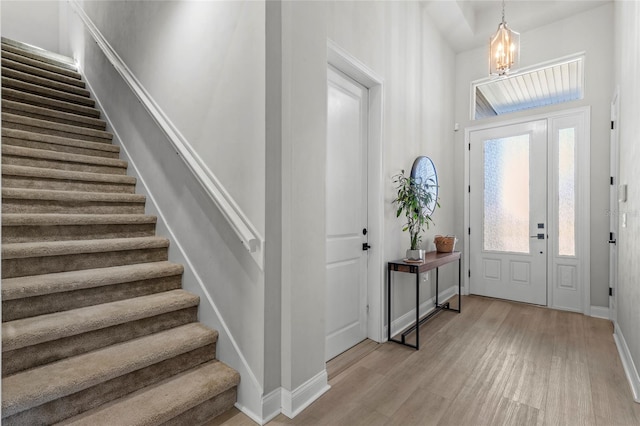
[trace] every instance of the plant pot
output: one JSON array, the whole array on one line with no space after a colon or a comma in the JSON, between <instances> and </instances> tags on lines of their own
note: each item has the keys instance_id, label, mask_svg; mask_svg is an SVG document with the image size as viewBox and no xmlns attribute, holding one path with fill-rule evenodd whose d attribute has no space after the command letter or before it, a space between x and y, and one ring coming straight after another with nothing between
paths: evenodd
<instances>
[{"instance_id":1,"label":"plant pot","mask_svg":"<svg viewBox=\"0 0 640 426\"><path fill-rule=\"evenodd\" d=\"M415 250L408 249L406 252L406 258L409 260L423 260L425 251L421 249Z\"/></svg>"}]
</instances>

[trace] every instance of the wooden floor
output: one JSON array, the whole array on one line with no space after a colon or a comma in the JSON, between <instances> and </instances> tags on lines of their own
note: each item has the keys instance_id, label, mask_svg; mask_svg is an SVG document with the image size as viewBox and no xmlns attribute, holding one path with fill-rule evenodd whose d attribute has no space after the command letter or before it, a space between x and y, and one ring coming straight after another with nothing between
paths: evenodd
<instances>
[{"instance_id":1,"label":"wooden floor","mask_svg":"<svg viewBox=\"0 0 640 426\"><path fill-rule=\"evenodd\" d=\"M474 296L463 297L463 313L443 312L421 328L421 350L417 351L392 343L368 345L366 349L358 348L332 362L333 372L329 382L332 388L293 420L279 414L269 425L583 425L640 425L640 404L634 403L612 336L613 330L611 322L566 312ZM248 417L235 409L208 425L255 425Z\"/></svg>"}]
</instances>

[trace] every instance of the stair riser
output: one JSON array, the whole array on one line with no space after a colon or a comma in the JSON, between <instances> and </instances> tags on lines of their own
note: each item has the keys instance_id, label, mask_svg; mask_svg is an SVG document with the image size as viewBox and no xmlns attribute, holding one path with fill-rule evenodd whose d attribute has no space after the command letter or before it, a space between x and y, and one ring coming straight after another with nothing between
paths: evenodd
<instances>
[{"instance_id":1,"label":"stair riser","mask_svg":"<svg viewBox=\"0 0 640 426\"><path fill-rule=\"evenodd\" d=\"M2 95L3 99L24 103L44 108L47 108L68 113L83 115L95 118L100 118L100 113L97 109L81 105L53 99L32 94L3 87L2 90Z\"/></svg>"},{"instance_id":2,"label":"stair riser","mask_svg":"<svg viewBox=\"0 0 640 426\"><path fill-rule=\"evenodd\" d=\"M144 203L128 203L106 202L87 202L81 204L77 201L45 200L17 199L10 199L4 198L2 204L2 213L60 213L83 214L144 214Z\"/></svg>"},{"instance_id":3,"label":"stair riser","mask_svg":"<svg viewBox=\"0 0 640 426\"><path fill-rule=\"evenodd\" d=\"M124 283L51 294L12 300L2 301L2 322L18 319L74 309L138 297L181 288L182 275L174 275Z\"/></svg>"},{"instance_id":4,"label":"stair riser","mask_svg":"<svg viewBox=\"0 0 640 426\"><path fill-rule=\"evenodd\" d=\"M4 377L21 371L85 353L111 345L123 342L197 321L197 306L185 309L110 327L103 329L23 348L5 352L2 357L2 376Z\"/></svg>"},{"instance_id":5,"label":"stair riser","mask_svg":"<svg viewBox=\"0 0 640 426\"><path fill-rule=\"evenodd\" d=\"M167 248L152 248L136 250L126 250L109 252L85 253L55 256L9 259L2 259L2 278L6 278L37 275L60 272L125 265L168 260Z\"/></svg>"},{"instance_id":6,"label":"stair riser","mask_svg":"<svg viewBox=\"0 0 640 426\"><path fill-rule=\"evenodd\" d=\"M208 400L162 424L164 426L204 425L208 421L233 408L237 398L237 387L234 386L226 391Z\"/></svg>"},{"instance_id":7,"label":"stair riser","mask_svg":"<svg viewBox=\"0 0 640 426\"><path fill-rule=\"evenodd\" d=\"M3 69L11 69L32 75L54 81L63 83L68 85L72 85L81 88L85 88L86 86L84 82L76 78L70 77L57 73L49 71L12 60L3 57L1 63Z\"/></svg>"},{"instance_id":8,"label":"stair riser","mask_svg":"<svg viewBox=\"0 0 640 426\"><path fill-rule=\"evenodd\" d=\"M3 426L36 425L47 425L60 421L118 398L147 386L211 360L214 359L215 349L215 344L211 344L176 357L164 361L151 366L108 381L96 386L33 408L2 419Z\"/></svg>"},{"instance_id":9,"label":"stair riser","mask_svg":"<svg viewBox=\"0 0 640 426\"><path fill-rule=\"evenodd\" d=\"M14 69L2 67L2 76L47 88L64 92L74 95L89 98L91 93L87 90L74 85L67 84L53 80L37 76L29 73L25 73Z\"/></svg>"},{"instance_id":10,"label":"stair riser","mask_svg":"<svg viewBox=\"0 0 640 426\"><path fill-rule=\"evenodd\" d=\"M104 131L106 127L106 124L99 123L95 124L82 121L82 116L78 116L78 118L74 120L68 118L74 118L69 116L59 117L38 113L10 107L7 107L3 104L2 110L3 112L36 119L62 124L83 127L91 129Z\"/></svg>"},{"instance_id":11,"label":"stair riser","mask_svg":"<svg viewBox=\"0 0 640 426\"><path fill-rule=\"evenodd\" d=\"M67 131L52 129L44 127L34 126L6 121L3 121L3 127L7 128L32 132L42 134L75 139L86 141L109 144L113 142L111 138L100 137Z\"/></svg>"},{"instance_id":12,"label":"stair riser","mask_svg":"<svg viewBox=\"0 0 640 426\"><path fill-rule=\"evenodd\" d=\"M73 162L69 162L46 159L19 156L15 156L4 154L2 157L2 164L13 165L47 168L63 170L98 173L125 175L126 173L126 169L121 167Z\"/></svg>"},{"instance_id":13,"label":"stair riser","mask_svg":"<svg viewBox=\"0 0 640 426\"><path fill-rule=\"evenodd\" d=\"M155 223L146 223L142 224L109 224L67 225L38 225L2 226L2 243L20 243L42 241L62 241L79 240L100 239L123 238L148 237L155 235Z\"/></svg>"},{"instance_id":14,"label":"stair riser","mask_svg":"<svg viewBox=\"0 0 640 426\"><path fill-rule=\"evenodd\" d=\"M4 88L8 88L27 93L29 93L47 98L84 106L92 108L95 107L95 101L87 97L65 92L18 80L2 77L2 85Z\"/></svg>"},{"instance_id":15,"label":"stair riser","mask_svg":"<svg viewBox=\"0 0 640 426\"><path fill-rule=\"evenodd\" d=\"M50 179L16 176L2 176L2 185L6 188L18 188L37 189L60 190L91 192L127 193L131 194L135 192L135 185L125 184L118 184L98 182L77 181L54 179Z\"/></svg>"},{"instance_id":16,"label":"stair riser","mask_svg":"<svg viewBox=\"0 0 640 426\"><path fill-rule=\"evenodd\" d=\"M7 145L16 146L58 152L93 156L117 159L119 158L119 153L115 152L105 151L67 145L61 145L52 143L20 139L3 136L2 139L2 144Z\"/></svg>"},{"instance_id":17,"label":"stair riser","mask_svg":"<svg viewBox=\"0 0 640 426\"><path fill-rule=\"evenodd\" d=\"M6 51L2 51L2 57L13 61L58 74L75 79L81 80L81 75L77 72L46 63L38 60L29 58L22 55Z\"/></svg>"}]
</instances>

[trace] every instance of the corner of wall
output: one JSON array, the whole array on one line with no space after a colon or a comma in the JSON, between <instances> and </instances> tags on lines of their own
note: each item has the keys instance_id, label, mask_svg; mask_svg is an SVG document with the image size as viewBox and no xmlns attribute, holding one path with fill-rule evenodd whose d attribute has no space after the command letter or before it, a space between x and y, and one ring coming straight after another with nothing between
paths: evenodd
<instances>
[{"instance_id":1,"label":"corner of wall","mask_svg":"<svg viewBox=\"0 0 640 426\"><path fill-rule=\"evenodd\" d=\"M289 418L293 418L297 415L322 395L329 390L327 370L324 370L292 391L281 389L281 399L282 413Z\"/></svg>"}]
</instances>

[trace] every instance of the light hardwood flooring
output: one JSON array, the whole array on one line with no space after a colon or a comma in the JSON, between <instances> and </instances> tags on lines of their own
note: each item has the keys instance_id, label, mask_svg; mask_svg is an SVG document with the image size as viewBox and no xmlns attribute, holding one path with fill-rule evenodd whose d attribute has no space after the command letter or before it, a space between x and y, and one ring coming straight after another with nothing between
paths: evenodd
<instances>
[{"instance_id":1,"label":"light hardwood flooring","mask_svg":"<svg viewBox=\"0 0 640 426\"><path fill-rule=\"evenodd\" d=\"M570 425L640 426L640 404L634 403L612 336L613 328L610 321L528 305L474 296L463 297L462 313L443 312L420 328L421 349L417 351L394 343L377 344L367 341L329 363L331 389L296 417L290 419L281 414L268 425ZM207 426L229 425L240 426L256 424L235 408Z\"/></svg>"}]
</instances>

